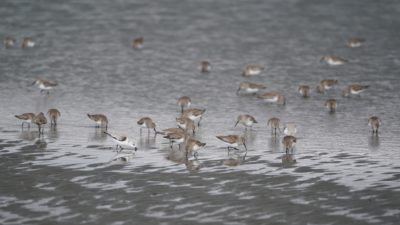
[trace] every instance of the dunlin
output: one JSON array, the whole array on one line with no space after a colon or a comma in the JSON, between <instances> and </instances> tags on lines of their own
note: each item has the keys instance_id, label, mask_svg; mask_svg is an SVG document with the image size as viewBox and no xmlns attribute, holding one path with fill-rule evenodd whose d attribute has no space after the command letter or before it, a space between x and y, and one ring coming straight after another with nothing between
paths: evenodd
<instances>
[{"instance_id":1,"label":"dunlin","mask_svg":"<svg viewBox=\"0 0 400 225\"><path fill-rule=\"evenodd\" d=\"M244 136L234 135L229 135L225 136L215 136L219 139L224 142L228 144L228 152L230 149L234 149L238 150L238 148L237 147L242 144L244 145L246 152L247 150L247 146L246 148L245 140Z\"/></svg>"},{"instance_id":2,"label":"dunlin","mask_svg":"<svg viewBox=\"0 0 400 225\"><path fill-rule=\"evenodd\" d=\"M307 85L300 85L298 89L298 91L301 95L302 97L306 98L310 96L310 87Z\"/></svg>"},{"instance_id":3,"label":"dunlin","mask_svg":"<svg viewBox=\"0 0 400 225\"><path fill-rule=\"evenodd\" d=\"M14 38L10 37L6 37L3 39L3 43L6 48L10 48L14 46L16 41Z\"/></svg>"},{"instance_id":4,"label":"dunlin","mask_svg":"<svg viewBox=\"0 0 400 225\"><path fill-rule=\"evenodd\" d=\"M267 123L267 125L271 127L271 133L276 135L278 133L276 132L278 128L279 131L280 129L280 119L275 117L273 117L269 119Z\"/></svg>"},{"instance_id":5,"label":"dunlin","mask_svg":"<svg viewBox=\"0 0 400 225\"><path fill-rule=\"evenodd\" d=\"M176 118L176 120L178 127L182 128L183 129L186 131L191 131L194 136L195 132L195 125L193 121L193 120L190 119L186 117L178 117L180 118Z\"/></svg>"},{"instance_id":6,"label":"dunlin","mask_svg":"<svg viewBox=\"0 0 400 225\"><path fill-rule=\"evenodd\" d=\"M348 62L348 60L346 60L337 56L333 55L325 55L320 58L320 61L332 66L342 65Z\"/></svg>"},{"instance_id":7,"label":"dunlin","mask_svg":"<svg viewBox=\"0 0 400 225\"><path fill-rule=\"evenodd\" d=\"M349 97L351 95L356 95L360 96L361 93L365 91L365 90L370 87L368 85L353 84L349 85L343 90L343 96L345 97Z\"/></svg>"},{"instance_id":8,"label":"dunlin","mask_svg":"<svg viewBox=\"0 0 400 225\"><path fill-rule=\"evenodd\" d=\"M166 135L173 133L185 133L185 130L181 128L173 127L175 128L170 128L164 129L160 131L157 131L157 134Z\"/></svg>"},{"instance_id":9,"label":"dunlin","mask_svg":"<svg viewBox=\"0 0 400 225\"><path fill-rule=\"evenodd\" d=\"M207 143L203 143L197 140L192 138L188 138L186 142L185 149L186 155L186 159L187 159L189 154L190 156L193 152L195 158L197 158L197 152L200 148L205 146L206 144Z\"/></svg>"},{"instance_id":10,"label":"dunlin","mask_svg":"<svg viewBox=\"0 0 400 225\"><path fill-rule=\"evenodd\" d=\"M293 148L297 140L296 139L294 136L288 135L283 138L282 143L286 151L286 154L290 153L289 152L290 149L293 154Z\"/></svg>"},{"instance_id":11,"label":"dunlin","mask_svg":"<svg viewBox=\"0 0 400 225\"><path fill-rule=\"evenodd\" d=\"M297 127L295 123L286 123L283 129L283 133L286 135L293 136L297 133Z\"/></svg>"},{"instance_id":12,"label":"dunlin","mask_svg":"<svg viewBox=\"0 0 400 225\"><path fill-rule=\"evenodd\" d=\"M31 48L35 46L35 43L31 37L26 37L23 39L22 46L20 47L25 48Z\"/></svg>"},{"instance_id":13,"label":"dunlin","mask_svg":"<svg viewBox=\"0 0 400 225\"><path fill-rule=\"evenodd\" d=\"M142 134L142 128L147 128L148 132L149 135L150 133L150 129L153 129L155 134L157 133L156 129L156 125L150 117L145 117L141 118L141 119L137 121L137 124L141 126L140 129L140 134Z\"/></svg>"},{"instance_id":14,"label":"dunlin","mask_svg":"<svg viewBox=\"0 0 400 225\"><path fill-rule=\"evenodd\" d=\"M28 128L30 128L30 124L34 122L35 114L33 113L24 113L20 115L15 115L15 117L21 120L23 120L22 125L21 125L23 129L24 124L26 123L28 124Z\"/></svg>"},{"instance_id":15,"label":"dunlin","mask_svg":"<svg viewBox=\"0 0 400 225\"><path fill-rule=\"evenodd\" d=\"M245 126L246 131L248 127L251 129L254 123L258 123L254 117L250 115L246 114L242 115L239 115L237 118L237 120L235 126L236 127L238 123L239 123Z\"/></svg>"},{"instance_id":16,"label":"dunlin","mask_svg":"<svg viewBox=\"0 0 400 225\"><path fill-rule=\"evenodd\" d=\"M87 114L87 116L97 124L96 127L105 126L107 130L108 126L108 120L106 116L102 114Z\"/></svg>"},{"instance_id":17,"label":"dunlin","mask_svg":"<svg viewBox=\"0 0 400 225\"><path fill-rule=\"evenodd\" d=\"M140 49L143 48L144 40L144 38L142 37L137 38L133 39L132 44L132 48L136 49Z\"/></svg>"},{"instance_id":18,"label":"dunlin","mask_svg":"<svg viewBox=\"0 0 400 225\"><path fill-rule=\"evenodd\" d=\"M338 80L328 79L323 79L325 80L321 80L318 84L316 88L317 92L320 93L325 93L326 90L329 90L333 88L338 82Z\"/></svg>"},{"instance_id":19,"label":"dunlin","mask_svg":"<svg viewBox=\"0 0 400 225\"><path fill-rule=\"evenodd\" d=\"M41 94L43 91L47 91L47 93L50 93L48 92L58 85L57 82L50 81L41 79L38 79L36 80L31 84L33 85L37 85L41 90Z\"/></svg>"},{"instance_id":20,"label":"dunlin","mask_svg":"<svg viewBox=\"0 0 400 225\"><path fill-rule=\"evenodd\" d=\"M211 69L211 65L210 62L206 61L202 61L199 66L199 70L203 73L209 73Z\"/></svg>"},{"instance_id":21,"label":"dunlin","mask_svg":"<svg viewBox=\"0 0 400 225\"><path fill-rule=\"evenodd\" d=\"M337 103L336 99L329 99L325 102L325 106L329 111L329 112L333 113L335 112L337 107Z\"/></svg>"},{"instance_id":22,"label":"dunlin","mask_svg":"<svg viewBox=\"0 0 400 225\"><path fill-rule=\"evenodd\" d=\"M365 39L357 37L353 37L349 38L346 44L347 47L352 48L356 48L362 46L365 41Z\"/></svg>"},{"instance_id":23,"label":"dunlin","mask_svg":"<svg viewBox=\"0 0 400 225\"><path fill-rule=\"evenodd\" d=\"M44 130L44 127L41 127L46 124L47 124L47 120L44 114L42 113L44 112L41 112L35 116L33 122L38 125L39 133L40 134L42 134Z\"/></svg>"},{"instance_id":24,"label":"dunlin","mask_svg":"<svg viewBox=\"0 0 400 225\"><path fill-rule=\"evenodd\" d=\"M262 99L265 102L271 103L275 103L279 104L284 105L286 104L286 100L285 96L281 95L280 93L274 92L268 92L258 96L258 98Z\"/></svg>"},{"instance_id":25,"label":"dunlin","mask_svg":"<svg viewBox=\"0 0 400 225\"><path fill-rule=\"evenodd\" d=\"M191 100L190 97L187 96L183 96L179 98L178 101L178 106L180 106L181 110L181 112L182 114L185 108L189 108L191 104Z\"/></svg>"},{"instance_id":26,"label":"dunlin","mask_svg":"<svg viewBox=\"0 0 400 225\"><path fill-rule=\"evenodd\" d=\"M173 143L177 143L179 145L179 149L181 149L181 144L185 142L185 141L188 137L188 135L184 132L179 132L175 133L168 133L163 137L170 140L170 146L172 150L172 145Z\"/></svg>"},{"instance_id":27,"label":"dunlin","mask_svg":"<svg viewBox=\"0 0 400 225\"><path fill-rule=\"evenodd\" d=\"M198 120L197 126L198 125L200 128L200 121L202 120L202 116L203 116L206 110L207 109L190 108L192 109L187 109L183 111L182 116L185 117L186 117L194 121Z\"/></svg>"},{"instance_id":28,"label":"dunlin","mask_svg":"<svg viewBox=\"0 0 400 225\"><path fill-rule=\"evenodd\" d=\"M372 133L376 133L377 136L378 134L378 130L381 124L381 120L376 116L372 116L368 121L368 125L372 128Z\"/></svg>"},{"instance_id":29,"label":"dunlin","mask_svg":"<svg viewBox=\"0 0 400 225\"><path fill-rule=\"evenodd\" d=\"M248 66L247 64L243 71L242 75L246 77L250 76L259 75L264 69L264 67L256 64L249 64Z\"/></svg>"},{"instance_id":30,"label":"dunlin","mask_svg":"<svg viewBox=\"0 0 400 225\"><path fill-rule=\"evenodd\" d=\"M238 89L237 88L237 93L241 92L242 90L245 93L250 94L254 94L261 90L266 88L266 86L265 85L249 82L241 82Z\"/></svg>"},{"instance_id":31,"label":"dunlin","mask_svg":"<svg viewBox=\"0 0 400 225\"><path fill-rule=\"evenodd\" d=\"M51 125L57 125L57 121L58 119L61 115L62 114L58 111L60 110L54 109L49 109L47 113L47 115L48 115L50 119Z\"/></svg>"},{"instance_id":32,"label":"dunlin","mask_svg":"<svg viewBox=\"0 0 400 225\"><path fill-rule=\"evenodd\" d=\"M120 149L120 151L125 148L130 148L135 150L136 151L137 151L137 147L135 142L128 138L127 136L123 135L117 135L109 133L105 131L104 132L104 133L111 137L114 142L116 142L116 150Z\"/></svg>"}]
</instances>

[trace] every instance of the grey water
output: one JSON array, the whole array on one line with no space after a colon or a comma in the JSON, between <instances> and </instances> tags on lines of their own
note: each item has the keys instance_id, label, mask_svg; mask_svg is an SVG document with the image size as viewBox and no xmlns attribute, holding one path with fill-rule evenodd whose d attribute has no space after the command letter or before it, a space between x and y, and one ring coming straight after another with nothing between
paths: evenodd
<instances>
[{"instance_id":1,"label":"grey water","mask_svg":"<svg viewBox=\"0 0 400 225\"><path fill-rule=\"evenodd\" d=\"M16 37L17 43L13 48L0 47L0 224L381 224L397 224L400 220L400 93L397 89L400 85L400 1L307 1L303 0L237 1L224 0L216 1L130 1L126 0L108 1L22 1L2 0L0 4L0 35ZM176 126L175 119L180 113L176 100L183 95L191 96L194 107L207 109L195 138L208 144L197 155L186 160L177 148L170 149L167 141L160 135L140 133L136 121L145 115L153 118L159 130ZM139 149L134 155L127 151L117 154L114 143L86 117L86 113L103 113L109 117L109 132L124 133L137 142ZM39 137L36 126L21 129L21 123L13 115L28 112L46 112L50 108L60 109L61 117L56 127L45 126L44 136ZM279 91L288 98L285 106L264 103L252 95L237 95L236 90L242 80L266 84L266 91ZM266 121L273 116L280 118L283 123L292 122L297 125L297 145L288 161L281 143L282 134L272 135ZM227 152L226 145L214 136L240 133L246 136L248 151ZM368 84L370 88L358 97L343 98L340 91L350 83ZM259 121L251 130L245 132L243 127L234 127L236 116L249 113ZM47 95L31 84L37 77L59 82L56 89ZM320 56L333 53L350 61L344 65L333 67L319 63ZM267 68L258 76L246 78L241 76L242 68L249 63L261 64ZM338 85L326 94L315 94L315 87L321 79L338 79ZM381 117L382 125L378 136L372 134L367 122L372 115ZM367 39L362 48L350 49L344 45L351 35ZM337 98L338 108L335 114L329 114L323 105L328 98ZM312 87L311 98L305 99L299 96L297 88L301 83ZM32 36L37 46L29 49L20 49L21 39L26 36ZM212 71L202 75L197 67L202 60L211 61ZM131 49L132 38L144 37L144 49Z\"/></svg>"}]
</instances>

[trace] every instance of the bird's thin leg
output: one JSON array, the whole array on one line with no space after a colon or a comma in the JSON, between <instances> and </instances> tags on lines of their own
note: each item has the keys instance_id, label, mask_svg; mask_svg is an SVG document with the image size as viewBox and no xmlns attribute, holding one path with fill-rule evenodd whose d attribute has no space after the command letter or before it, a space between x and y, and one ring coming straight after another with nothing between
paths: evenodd
<instances>
[{"instance_id":1,"label":"bird's thin leg","mask_svg":"<svg viewBox=\"0 0 400 225\"><path fill-rule=\"evenodd\" d=\"M202 118L201 116L198 122L198 127L200 127L200 123L202 119Z\"/></svg>"},{"instance_id":2,"label":"bird's thin leg","mask_svg":"<svg viewBox=\"0 0 400 225\"><path fill-rule=\"evenodd\" d=\"M197 160L198 159L197 156L198 156L198 152L195 152L194 154L194 158Z\"/></svg>"}]
</instances>

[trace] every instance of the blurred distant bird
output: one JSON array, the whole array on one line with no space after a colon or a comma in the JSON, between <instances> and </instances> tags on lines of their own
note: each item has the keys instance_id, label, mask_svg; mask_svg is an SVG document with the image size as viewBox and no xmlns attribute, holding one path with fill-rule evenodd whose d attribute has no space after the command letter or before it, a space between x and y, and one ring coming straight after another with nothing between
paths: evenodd
<instances>
[{"instance_id":1,"label":"blurred distant bird","mask_svg":"<svg viewBox=\"0 0 400 225\"><path fill-rule=\"evenodd\" d=\"M243 71L242 75L246 77L250 76L259 75L264 69L264 67L260 65L254 64L248 64L250 65L246 65Z\"/></svg>"},{"instance_id":2,"label":"blurred distant bird","mask_svg":"<svg viewBox=\"0 0 400 225\"><path fill-rule=\"evenodd\" d=\"M108 127L108 120L106 116L102 114L87 114L88 117L96 123L96 127L105 126L106 130Z\"/></svg>"},{"instance_id":3,"label":"blurred distant bird","mask_svg":"<svg viewBox=\"0 0 400 225\"><path fill-rule=\"evenodd\" d=\"M372 116L368 121L368 125L372 128L372 133L376 133L377 136L378 134L378 130L381 124L381 120L376 116Z\"/></svg>"},{"instance_id":4,"label":"blurred distant bird","mask_svg":"<svg viewBox=\"0 0 400 225\"><path fill-rule=\"evenodd\" d=\"M185 108L189 108L191 104L191 100L190 97L186 96L181 96L178 100L178 105L179 105L181 109L181 112L182 114Z\"/></svg>"},{"instance_id":5,"label":"blurred distant bird","mask_svg":"<svg viewBox=\"0 0 400 225\"><path fill-rule=\"evenodd\" d=\"M284 105L286 104L286 100L285 96L281 95L280 93L274 92L269 92L262 94L257 97L265 102L270 103L275 103L279 104Z\"/></svg>"},{"instance_id":6,"label":"blurred distant bird","mask_svg":"<svg viewBox=\"0 0 400 225\"><path fill-rule=\"evenodd\" d=\"M318 84L316 88L317 92L320 93L325 93L326 90L329 90L333 88L334 86L334 85L338 84L338 80L328 79L323 79L325 80L321 80Z\"/></svg>"},{"instance_id":7,"label":"blurred distant bird","mask_svg":"<svg viewBox=\"0 0 400 225\"><path fill-rule=\"evenodd\" d=\"M350 38L349 38L346 44L347 47L351 48L355 48L360 47L364 44L365 40L365 39L357 37L352 37Z\"/></svg>"},{"instance_id":8,"label":"blurred distant bird","mask_svg":"<svg viewBox=\"0 0 400 225\"><path fill-rule=\"evenodd\" d=\"M320 61L332 66L342 65L348 62L348 60L346 60L337 56L333 55L325 55L321 57Z\"/></svg>"},{"instance_id":9,"label":"blurred distant bird","mask_svg":"<svg viewBox=\"0 0 400 225\"><path fill-rule=\"evenodd\" d=\"M237 120L235 126L236 127L238 123L239 123L245 126L246 131L248 127L251 129L254 123L258 123L254 117L250 115L246 114L242 115L239 115L237 118Z\"/></svg>"},{"instance_id":10,"label":"blurred distant bird","mask_svg":"<svg viewBox=\"0 0 400 225\"><path fill-rule=\"evenodd\" d=\"M267 125L271 127L271 133L276 135L278 133L276 132L278 128L279 131L280 129L280 119L275 117L273 117L269 119L267 123Z\"/></svg>"},{"instance_id":11,"label":"blurred distant bird","mask_svg":"<svg viewBox=\"0 0 400 225\"><path fill-rule=\"evenodd\" d=\"M243 92L249 94L254 94L261 90L266 88L266 86L265 85L249 82L241 82L238 89L237 88L237 93Z\"/></svg>"},{"instance_id":12,"label":"blurred distant bird","mask_svg":"<svg viewBox=\"0 0 400 225\"><path fill-rule=\"evenodd\" d=\"M132 48L136 49L140 49L143 48L144 40L144 38L142 37L137 38L133 39L132 44Z\"/></svg>"},{"instance_id":13,"label":"blurred distant bird","mask_svg":"<svg viewBox=\"0 0 400 225\"><path fill-rule=\"evenodd\" d=\"M50 119L51 125L57 125L57 121L58 119L61 115L62 114L58 111L60 110L54 109L49 109L47 113L47 115L48 115Z\"/></svg>"},{"instance_id":14,"label":"blurred distant bird","mask_svg":"<svg viewBox=\"0 0 400 225\"><path fill-rule=\"evenodd\" d=\"M302 97L306 98L310 96L310 87L307 85L300 85L298 89L298 91L301 95Z\"/></svg>"},{"instance_id":15,"label":"blurred distant bird","mask_svg":"<svg viewBox=\"0 0 400 225\"><path fill-rule=\"evenodd\" d=\"M342 93L344 97L349 97L351 95L356 95L360 96L360 94L366 90L366 89L370 87L367 85L366 85L353 84L349 85L344 89Z\"/></svg>"},{"instance_id":16,"label":"blurred distant bird","mask_svg":"<svg viewBox=\"0 0 400 225\"><path fill-rule=\"evenodd\" d=\"M199 66L199 68L200 72L205 73L209 73L211 69L211 65L210 62L206 61L202 61Z\"/></svg>"},{"instance_id":17,"label":"blurred distant bird","mask_svg":"<svg viewBox=\"0 0 400 225\"><path fill-rule=\"evenodd\" d=\"M41 91L41 94L43 91L47 91L47 94L49 94L49 91L53 89L58 85L57 82L50 81L42 79L38 79L36 80L31 84L33 85L37 85L38 87Z\"/></svg>"},{"instance_id":18,"label":"blurred distant bird","mask_svg":"<svg viewBox=\"0 0 400 225\"><path fill-rule=\"evenodd\" d=\"M194 121L198 120L197 124L200 128L200 121L202 120L202 116L203 116L206 110L207 109L190 108L192 109L187 109L183 111L182 116L185 117L186 117Z\"/></svg>"},{"instance_id":19,"label":"blurred distant bird","mask_svg":"<svg viewBox=\"0 0 400 225\"><path fill-rule=\"evenodd\" d=\"M24 113L20 115L15 115L15 117L21 120L23 120L22 125L21 125L23 129L24 123L27 123L28 124L28 128L30 128L30 124L34 122L35 114L33 113Z\"/></svg>"},{"instance_id":20,"label":"blurred distant bird","mask_svg":"<svg viewBox=\"0 0 400 225\"><path fill-rule=\"evenodd\" d=\"M3 39L3 43L6 48L10 48L14 46L16 41L14 38L10 37L6 37Z\"/></svg>"},{"instance_id":21,"label":"blurred distant bird","mask_svg":"<svg viewBox=\"0 0 400 225\"><path fill-rule=\"evenodd\" d=\"M22 46L20 47L25 48L31 48L35 46L35 43L31 37L26 37L23 39Z\"/></svg>"}]
</instances>

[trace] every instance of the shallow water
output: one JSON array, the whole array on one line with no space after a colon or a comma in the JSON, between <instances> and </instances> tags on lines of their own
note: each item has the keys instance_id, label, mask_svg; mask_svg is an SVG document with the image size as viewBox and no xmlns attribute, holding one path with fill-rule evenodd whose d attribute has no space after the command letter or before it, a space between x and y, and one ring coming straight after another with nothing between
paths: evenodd
<instances>
[{"instance_id":1,"label":"shallow water","mask_svg":"<svg viewBox=\"0 0 400 225\"><path fill-rule=\"evenodd\" d=\"M23 50L18 47L0 50L0 200L0 224L198 224L397 224L400 218L399 105L399 50L400 3L393 1L334 2L308 1L248 1L241 3L230 1L75 1L68 4L60 4L53 1L1 1L0 13L5 20L0 25L1 36L15 36L19 47L23 36L32 36L38 45L33 48ZM195 137L208 145L198 153L198 158L185 161L179 149L170 150L167 141L160 136L140 134L136 121L143 116L153 117L159 129L173 127L180 110L175 102L182 95L191 96L194 107L207 108L202 124ZM138 142L139 149L133 156L128 150L117 155L112 141L86 117L86 113L105 113L110 121L109 131L127 134ZM265 123L272 116L280 117L284 123L295 122L298 128L298 141L291 160L283 160L282 135L272 136ZM36 126L21 131L20 123L13 115L28 112L46 112L50 108L58 108L62 115L56 128L46 127L44 135L39 138ZM234 127L236 117L244 112L252 115L260 122L245 134L249 150L227 153L226 146L214 136L224 134L244 134L243 127ZM252 95L235 95L240 82L246 80L267 85L266 91L279 91L286 95L287 105L264 104ZM339 79L339 84L323 96L314 92L309 99L302 99L297 92L298 85L307 84L314 88L320 79ZM41 94L37 88L28 85L38 77L59 81L60 85L49 95ZM341 90L349 83L369 84L370 88L359 97L341 98ZM335 53L351 62L343 66L331 67L318 63L321 55ZM267 69L259 76L245 78L240 75L247 62L263 64ZM377 115L384 121L379 136L372 135L366 121L373 115ZM362 48L348 50L343 43L354 34L368 40ZM338 112L330 115L323 106L327 98L337 98ZM210 60L213 72L201 75L196 68L201 60ZM145 38L144 49L136 50L130 49L130 40L140 36Z\"/></svg>"}]
</instances>

